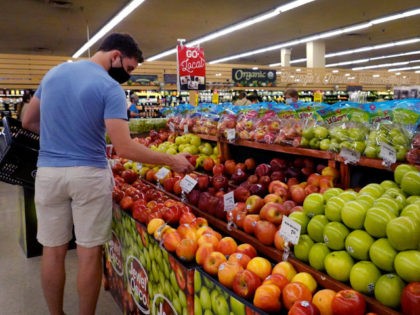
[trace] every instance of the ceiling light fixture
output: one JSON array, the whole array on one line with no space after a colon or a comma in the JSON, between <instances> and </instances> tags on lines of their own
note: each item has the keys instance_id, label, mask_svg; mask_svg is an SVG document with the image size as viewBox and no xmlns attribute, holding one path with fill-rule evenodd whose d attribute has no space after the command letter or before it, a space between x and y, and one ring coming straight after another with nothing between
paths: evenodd
<instances>
[{"instance_id":1,"label":"ceiling light fixture","mask_svg":"<svg viewBox=\"0 0 420 315\"><path fill-rule=\"evenodd\" d=\"M260 15L243 21L223 29L187 43L187 44L191 46L198 45L205 42L218 38L236 31L246 28L257 23L259 23L285 12L317 0L297 0L289 3L285 5L277 7L276 9L266 12ZM176 53L176 48L173 48L158 54L146 59L146 61L154 61L173 54Z\"/></svg>"},{"instance_id":2,"label":"ceiling light fixture","mask_svg":"<svg viewBox=\"0 0 420 315\"><path fill-rule=\"evenodd\" d=\"M382 68L400 66L420 62L420 60L412 60L410 61L399 62L391 63L381 64L369 66L359 67L352 68L352 70L356 70L354 71L360 70L373 69L378 68Z\"/></svg>"},{"instance_id":3,"label":"ceiling light fixture","mask_svg":"<svg viewBox=\"0 0 420 315\"><path fill-rule=\"evenodd\" d=\"M335 30L332 30L327 32L309 36L304 38L271 46L250 51L239 54L226 57L215 60L209 62L209 64L214 64L228 61L245 57L283 48L284 48L313 41L324 38L332 37L336 36L340 34L354 32L352 31L368 28L375 24L384 23L388 21L384 19L388 18L390 17L385 17L377 19L350 26ZM414 10L408 11L392 16L392 20L404 18L415 15L420 14L420 9L416 9Z\"/></svg>"},{"instance_id":4,"label":"ceiling light fixture","mask_svg":"<svg viewBox=\"0 0 420 315\"><path fill-rule=\"evenodd\" d=\"M71 58L77 58L79 57L99 40L106 34L111 30L126 17L131 13L141 4L146 0L133 0L116 15L90 39L78 50L76 52Z\"/></svg>"},{"instance_id":5,"label":"ceiling light fixture","mask_svg":"<svg viewBox=\"0 0 420 315\"><path fill-rule=\"evenodd\" d=\"M346 55L358 53L367 51L376 50L387 48L395 46L399 46L412 44L420 42L420 37L409 39L399 41L369 46L348 50L326 54L325 55L325 59L329 58ZM372 60L382 59L401 56L413 54L417 54L418 51L409 52L400 54L390 55L382 57L376 57L368 58ZM299 58L301 59L290 60L290 64L302 63L307 61L307 58ZM270 67L279 66L281 65L281 63L269 64Z\"/></svg>"},{"instance_id":6,"label":"ceiling light fixture","mask_svg":"<svg viewBox=\"0 0 420 315\"><path fill-rule=\"evenodd\" d=\"M400 68L388 69L389 72L400 71L415 70L420 69L420 66L414 66L412 67L406 67Z\"/></svg>"}]
</instances>

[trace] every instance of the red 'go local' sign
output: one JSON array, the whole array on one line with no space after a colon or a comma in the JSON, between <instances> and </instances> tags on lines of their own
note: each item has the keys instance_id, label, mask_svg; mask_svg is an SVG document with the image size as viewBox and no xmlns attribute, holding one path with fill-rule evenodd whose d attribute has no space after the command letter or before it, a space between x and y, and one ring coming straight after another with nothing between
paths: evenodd
<instances>
[{"instance_id":1,"label":"red 'go local' sign","mask_svg":"<svg viewBox=\"0 0 420 315\"><path fill-rule=\"evenodd\" d=\"M178 83L179 90L205 90L205 70L206 66L203 49L198 47L188 47L184 45L178 45L177 50Z\"/></svg>"}]
</instances>

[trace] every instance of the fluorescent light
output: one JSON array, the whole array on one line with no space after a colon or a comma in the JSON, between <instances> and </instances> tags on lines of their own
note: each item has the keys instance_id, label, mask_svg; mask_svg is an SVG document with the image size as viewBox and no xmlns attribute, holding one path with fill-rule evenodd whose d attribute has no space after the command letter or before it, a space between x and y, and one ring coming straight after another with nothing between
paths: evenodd
<instances>
[{"instance_id":1,"label":"fluorescent light","mask_svg":"<svg viewBox=\"0 0 420 315\"><path fill-rule=\"evenodd\" d=\"M406 67L400 68L388 69L389 72L398 71L402 71L413 70L420 69L420 66L415 66L411 67Z\"/></svg>"},{"instance_id":2,"label":"fluorescent light","mask_svg":"<svg viewBox=\"0 0 420 315\"><path fill-rule=\"evenodd\" d=\"M280 13L281 12L285 12L294 9L298 7L314 1L315 0L297 0L292 2L291 2L287 4L281 6L275 9L277 11Z\"/></svg>"},{"instance_id":3,"label":"fluorescent light","mask_svg":"<svg viewBox=\"0 0 420 315\"><path fill-rule=\"evenodd\" d=\"M131 13L141 4L145 1L143 0L134 0L125 7L115 16L98 32L81 47L72 57L77 58L79 57L87 50L106 34Z\"/></svg>"},{"instance_id":4,"label":"fluorescent light","mask_svg":"<svg viewBox=\"0 0 420 315\"><path fill-rule=\"evenodd\" d=\"M415 15L420 14L420 8L409 11L406 11L406 12L393 15L381 18L376 19L372 21L372 24L379 24L407 17Z\"/></svg>"},{"instance_id":5,"label":"fluorescent light","mask_svg":"<svg viewBox=\"0 0 420 315\"><path fill-rule=\"evenodd\" d=\"M253 67L252 70L258 70L258 67Z\"/></svg>"},{"instance_id":6,"label":"fluorescent light","mask_svg":"<svg viewBox=\"0 0 420 315\"><path fill-rule=\"evenodd\" d=\"M332 73L338 73L340 71L338 70L332 70Z\"/></svg>"},{"instance_id":7,"label":"fluorescent light","mask_svg":"<svg viewBox=\"0 0 420 315\"><path fill-rule=\"evenodd\" d=\"M358 24L318 34L313 35L293 41L282 43L276 45L258 49L222 58L208 62L211 64L219 63L231 60L249 56L258 54L270 51L277 49L288 47L313 41L323 38L335 36L344 33L352 32L353 31L368 28L372 26L374 21L378 24L379 19L378 19ZM403 13L396 15L393 20L415 15L420 14L420 8L415 10L407 11ZM366 50L370 50L370 48L366 48Z\"/></svg>"},{"instance_id":8,"label":"fluorescent light","mask_svg":"<svg viewBox=\"0 0 420 315\"><path fill-rule=\"evenodd\" d=\"M340 62L332 64L325 65L325 67L336 67L340 66L353 64L362 63L368 62L369 60L367 57L366 59L362 59L349 61Z\"/></svg>"},{"instance_id":9,"label":"fluorescent light","mask_svg":"<svg viewBox=\"0 0 420 315\"><path fill-rule=\"evenodd\" d=\"M417 74L420 73L420 70L418 70L414 72Z\"/></svg>"},{"instance_id":10,"label":"fluorescent light","mask_svg":"<svg viewBox=\"0 0 420 315\"><path fill-rule=\"evenodd\" d=\"M381 76L379 74L375 74L371 76L375 78L377 78Z\"/></svg>"},{"instance_id":11,"label":"fluorescent light","mask_svg":"<svg viewBox=\"0 0 420 315\"><path fill-rule=\"evenodd\" d=\"M279 7L275 9L264 13L258 16L248 19L216 32L210 34L196 40L191 41L186 43L190 46L198 45L226 35L231 33L248 27L257 23L259 23L276 16L283 12L285 12L306 4L316 0L297 0L292 2L285 5ZM171 49L164 52L157 54L145 60L147 61L153 61L167 56L176 53L176 49Z\"/></svg>"},{"instance_id":12,"label":"fluorescent light","mask_svg":"<svg viewBox=\"0 0 420 315\"><path fill-rule=\"evenodd\" d=\"M417 63L420 62L420 60L413 60L409 61L400 62L381 64L368 66L352 68L353 71L362 70L370 69L383 68L392 67L405 65L413 63Z\"/></svg>"}]
</instances>

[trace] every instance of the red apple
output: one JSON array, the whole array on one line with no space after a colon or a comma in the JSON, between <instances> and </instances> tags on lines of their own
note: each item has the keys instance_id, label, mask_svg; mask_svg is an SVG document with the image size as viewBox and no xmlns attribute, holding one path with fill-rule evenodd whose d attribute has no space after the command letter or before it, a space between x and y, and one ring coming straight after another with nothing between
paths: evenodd
<instances>
[{"instance_id":1,"label":"red apple","mask_svg":"<svg viewBox=\"0 0 420 315\"><path fill-rule=\"evenodd\" d=\"M192 223L196 217L192 212L183 212L179 220L179 225L187 223L188 224Z\"/></svg>"},{"instance_id":2,"label":"red apple","mask_svg":"<svg viewBox=\"0 0 420 315\"><path fill-rule=\"evenodd\" d=\"M282 221L283 217L283 215L287 215L287 211L283 204L272 202L268 202L262 207L260 211L260 215L261 219L266 220L273 223L277 225L280 225Z\"/></svg>"},{"instance_id":3,"label":"red apple","mask_svg":"<svg viewBox=\"0 0 420 315\"><path fill-rule=\"evenodd\" d=\"M292 200L296 202L298 204L302 205L304 200L306 196L305 188L298 184L297 184L290 187L290 193Z\"/></svg>"},{"instance_id":4,"label":"red apple","mask_svg":"<svg viewBox=\"0 0 420 315\"><path fill-rule=\"evenodd\" d=\"M288 185L285 183L279 180L276 180L269 183L268 189L269 193L275 193L279 188L283 188L287 190L289 189Z\"/></svg>"},{"instance_id":5,"label":"red apple","mask_svg":"<svg viewBox=\"0 0 420 315\"><path fill-rule=\"evenodd\" d=\"M319 187L319 183L321 176L320 174L316 173L312 173L312 174L308 176L307 180L307 184L309 185L313 185L314 186Z\"/></svg>"},{"instance_id":6,"label":"red apple","mask_svg":"<svg viewBox=\"0 0 420 315\"><path fill-rule=\"evenodd\" d=\"M223 237L218 243L215 249L220 252L227 256L231 255L232 254L236 251L237 247L238 246L236 240L229 236L225 236L227 237Z\"/></svg>"},{"instance_id":7,"label":"red apple","mask_svg":"<svg viewBox=\"0 0 420 315\"><path fill-rule=\"evenodd\" d=\"M253 258L257 256L257 251L253 245L247 243L243 243L239 245L238 244L236 251L236 253L241 253L246 255L250 257L251 258Z\"/></svg>"},{"instance_id":8,"label":"red apple","mask_svg":"<svg viewBox=\"0 0 420 315\"><path fill-rule=\"evenodd\" d=\"M249 214L245 216L243 223L243 230L248 234L254 235L254 231L257 221L261 220L260 219L260 216L257 214Z\"/></svg>"},{"instance_id":9,"label":"red apple","mask_svg":"<svg viewBox=\"0 0 420 315\"><path fill-rule=\"evenodd\" d=\"M226 160L224 164L225 170L227 174L231 175L235 172L236 166L236 162L233 160Z\"/></svg>"},{"instance_id":10,"label":"red apple","mask_svg":"<svg viewBox=\"0 0 420 315\"><path fill-rule=\"evenodd\" d=\"M138 179L138 175L137 172L131 169L127 169L121 172L121 176L124 180L126 183L130 184L134 182L134 181Z\"/></svg>"},{"instance_id":11,"label":"red apple","mask_svg":"<svg viewBox=\"0 0 420 315\"><path fill-rule=\"evenodd\" d=\"M204 191L209 187L210 180L208 175L206 174L202 174L198 176L197 181L197 186L199 190Z\"/></svg>"},{"instance_id":12,"label":"red apple","mask_svg":"<svg viewBox=\"0 0 420 315\"><path fill-rule=\"evenodd\" d=\"M256 290L261 284L261 280L256 274L249 270L245 270L239 271L234 278L232 285L233 291L240 296L246 299L249 299L253 297Z\"/></svg>"},{"instance_id":13,"label":"red apple","mask_svg":"<svg viewBox=\"0 0 420 315\"><path fill-rule=\"evenodd\" d=\"M212 186L217 190L222 190L226 191L228 186L228 181L226 177L222 175L215 175L217 176L213 176L212 181Z\"/></svg>"},{"instance_id":14,"label":"red apple","mask_svg":"<svg viewBox=\"0 0 420 315\"><path fill-rule=\"evenodd\" d=\"M207 257L213 252L214 252L214 245L210 243L204 243L206 244L199 245L199 246L195 254L195 257L197 264L202 265L203 265Z\"/></svg>"},{"instance_id":15,"label":"red apple","mask_svg":"<svg viewBox=\"0 0 420 315\"><path fill-rule=\"evenodd\" d=\"M281 291L279 287L273 284L263 284L258 287L255 293L253 301L254 306L259 308L266 312L274 313L278 313L281 308L281 302L280 298L281 294Z\"/></svg>"},{"instance_id":16,"label":"red apple","mask_svg":"<svg viewBox=\"0 0 420 315\"><path fill-rule=\"evenodd\" d=\"M262 244L267 245L272 245L274 242L275 232L276 234L277 229L276 225L271 222L263 220L258 220L260 221L257 221L254 229L254 233L256 237Z\"/></svg>"},{"instance_id":17,"label":"red apple","mask_svg":"<svg viewBox=\"0 0 420 315\"><path fill-rule=\"evenodd\" d=\"M213 168L212 172L213 170L213 175L215 176L219 176L223 175L224 171L224 165L222 164L216 164L216 166L215 164Z\"/></svg>"},{"instance_id":18,"label":"red apple","mask_svg":"<svg viewBox=\"0 0 420 315\"><path fill-rule=\"evenodd\" d=\"M247 158L244 162L245 165L247 170L251 170L255 169L256 163L254 159L252 158Z\"/></svg>"},{"instance_id":19,"label":"red apple","mask_svg":"<svg viewBox=\"0 0 420 315\"><path fill-rule=\"evenodd\" d=\"M402 312L405 315L413 315L418 314L418 312L420 308L420 282L411 282L405 286L402 292L401 298L401 302Z\"/></svg>"},{"instance_id":20,"label":"red apple","mask_svg":"<svg viewBox=\"0 0 420 315\"><path fill-rule=\"evenodd\" d=\"M133 202L134 202L132 197L128 196L124 196L120 201L120 204L119 202L121 209L122 209L126 211L131 211L131 207L133 206Z\"/></svg>"},{"instance_id":21,"label":"red apple","mask_svg":"<svg viewBox=\"0 0 420 315\"><path fill-rule=\"evenodd\" d=\"M255 174L259 177L266 175L270 175L271 171L271 166L268 164L262 163L257 166L255 170Z\"/></svg>"},{"instance_id":22,"label":"red apple","mask_svg":"<svg viewBox=\"0 0 420 315\"><path fill-rule=\"evenodd\" d=\"M234 278L238 272L244 270L243 266L237 262L231 261L227 261L220 264L218 269L218 273L217 274L219 282L226 287L231 289L232 287Z\"/></svg>"},{"instance_id":23,"label":"red apple","mask_svg":"<svg viewBox=\"0 0 420 315\"><path fill-rule=\"evenodd\" d=\"M238 186L234 191L234 200L237 202L245 202L250 195L250 193L249 189L248 189L243 186Z\"/></svg>"},{"instance_id":24,"label":"red apple","mask_svg":"<svg viewBox=\"0 0 420 315\"><path fill-rule=\"evenodd\" d=\"M301 300L297 300L293 305L290 310L289 309L288 315L320 315L320 312L316 305L311 302L313 301Z\"/></svg>"},{"instance_id":25,"label":"red apple","mask_svg":"<svg viewBox=\"0 0 420 315\"><path fill-rule=\"evenodd\" d=\"M190 261L194 259L196 253L197 247L198 249L197 243L195 240L188 238L184 238L177 244L176 249L176 253L179 258L184 261Z\"/></svg>"},{"instance_id":26,"label":"red apple","mask_svg":"<svg viewBox=\"0 0 420 315\"><path fill-rule=\"evenodd\" d=\"M255 184L258 183L258 179L259 179L257 175L253 174L251 175L247 178L247 182L251 184Z\"/></svg>"},{"instance_id":27,"label":"red apple","mask_svg":"<svg viewBox=\"0 0 420 315\"><path fill-rule=\"evenodd\" d=\"M245 206L248 213L250 214L254 214L259 213L260 209L263 207L264 203L264 202L263 198L257 195L252 195L248 197L245 202L246 206Z\"/></svg>"},{"instance_id":28,"label":"red apple","mask_svg":"<svg viewBox=\"0 0 420 315\"><path fill-rule=\"evenodd\" d=\"M277 171L286 169L287 167L287 161L285 159L279 158L274 158L270 161L270 165L273 171Z\"/></svg>"},{"instance_id":29,"label":"red apple","mask_svg":"<svg viewBox=\"0 0 420 315\"><path fill-rule=\"evenodd\" d=\"M333 312L333 314L338 315L346 315L350 314L355 315L364 315L366 308L366 303L364 298L362 294L352 289L345 289L337 292L334 297L331 305Z\"/></svg>"},{"instance_id":30,"label":"red apple","mask_svg":"<svg viewBox=\"0 0 420 315\"><path fill-rule=\"evenodd\" d=\"M245 269L247 265L251 259L248 255L241 253L235 252L229 256L228 261L238 263Z\"/></svg>"},{"instance_id":31,"label":"red apple","mask_svg":"<svg viewBox=\"0 0 420 315\"><path fill-rule=\"evenodd\" d=\"M215 166L215 164L213 158L209 157L205 157L203 160L203 164L202 165L204 170L208 171L212 171L214 166Z\"/></svg>"},{"instance_id":32,"label":"red apple","mask_svg":"<svg viewBox=\"0 0 420 315\"><path fill-rule=\"evenodd\" d=\"M278 180L282 181L283 182L285 181L286 177L283 171L273 171L271 175L270 176L271 181Z\"/></svg>"},{"instance_id":33,"label":"red apple","mask_svg":"<svg viewBox=\"0 0 420 315\"><path fill-rule=\"evenodd\" d=\"M267 276L263 282L263 284L273 284L279 287L281 291L289 282L289 281L286 276L285 276L281 274L270 274L268 277Z\"/></svg>"},{"instance_id":34,"label":"red apple","mask_svg":"<svg viewBox=\"0 0 420 315\"><path fill-rule=\"evenodd\" d=\"M220 264L227 261L225 255L220 252L216 251L214 251L208 255L205 259L203 265L203 269L208 273L215 276L217 275Z\"/></svg>"}]
</instances>

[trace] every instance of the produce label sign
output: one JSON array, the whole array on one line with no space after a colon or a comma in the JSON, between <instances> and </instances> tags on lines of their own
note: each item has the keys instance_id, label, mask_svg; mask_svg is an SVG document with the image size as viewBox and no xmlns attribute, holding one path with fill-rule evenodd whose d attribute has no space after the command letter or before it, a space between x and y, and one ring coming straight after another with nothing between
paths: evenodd
<instances>
[{"instance_id":1,"label":"produce label sign","mask_svg":"<svg viewBox=\"0 0 420 315\"><path fill-rule=\"evenodd\" d=\"M237 69L233 68L232 71L232 80L235 86L252 87L271 87L275 86L276 78L276 70L265 70L243 69Z\"/></svg>"},{"instance_id":2,"label":"produce label sign","mask_svg":"<svg viewBox=\"0 0 420 315\"><path fill-rule=\"evenodd\" d=\"M139 310L141 310L143 314L150 314L149 302L148 285L148 280L147 273L140 261L136 257L130 256L126 262L127 266L126 266L128 273L128 283L132 297Z\"/></svg>"},{"instance_id":3,"label":"produce label sign","mask_svg":"<svg viewBox=\"0 0 420 315\"><path fill-rule=\"evenodd\" d=\"M178 87L179 90L205 90L205 86L206 64L204 54L204 49L197 47L188 47L184 45L178 45L177 49Z\"/></svg>"}]
</instances>

